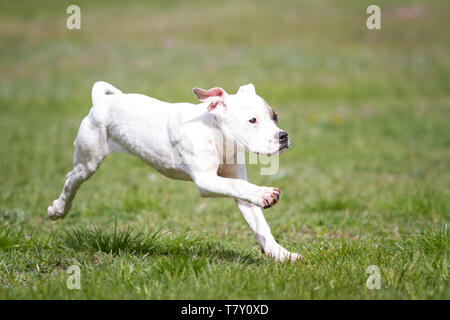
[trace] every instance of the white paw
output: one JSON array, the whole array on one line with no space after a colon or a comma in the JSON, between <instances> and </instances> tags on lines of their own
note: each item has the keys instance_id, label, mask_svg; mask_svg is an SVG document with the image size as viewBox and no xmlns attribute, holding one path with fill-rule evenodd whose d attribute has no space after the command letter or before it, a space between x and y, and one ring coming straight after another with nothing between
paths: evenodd
<instances>
[{"instance_id":1,"label":"white paw","mask_svg":"<svg viewBox=\"0 0 450 320\"><path fill-rule=\"evenodd\" d=\"M297 260L303 258L297 253L292 253L285 249L279 245L275 245L264 249L262 249L263 253L264 253L272 258L276 261L281 263L286 262L288 261L292 263L296 261Z\"/></svg>"},{"instance_id":2,"label":"white paw","mask_svg":"<svg viewBox=\"0 0 450 320\"><path fill-rule=\"evenodd\" d=\"M278 188L268 187L259 187L258 191L255 197L255 201L254 204L258 205L264 209L272 207L274 205L279 202L280 196L280 191Z\"/></svg>"},{"instance_id":3,"label":"white paw","mask_svg":"<svg viewBox=\"0 0 450 320\"><path fill-rule=\"evenodd\" d=\"M64 205L63 205L58 201L60 200L54 200L52 206L49 206L47 210L48 214L48 218L52 220L56 220L59 219L64 218L67 212L64 211Z\"/></svg>"}]
</instances>

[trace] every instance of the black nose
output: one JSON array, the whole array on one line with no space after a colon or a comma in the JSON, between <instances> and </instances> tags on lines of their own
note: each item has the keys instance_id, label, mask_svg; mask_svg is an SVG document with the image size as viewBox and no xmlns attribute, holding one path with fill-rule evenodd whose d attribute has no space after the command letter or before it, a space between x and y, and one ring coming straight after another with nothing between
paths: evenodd
<instances>
[{"instance_id":1,"label":"black nose","mask_svg":"<svg viewBox=\"0 0 450 320\"><path fill-rule=\"evenodd\" d=\"M283 131L279 133L279 140L280 144L283 144L287 142L288 140L288 133L284 131Z\"/></svg>"}]
</instances>

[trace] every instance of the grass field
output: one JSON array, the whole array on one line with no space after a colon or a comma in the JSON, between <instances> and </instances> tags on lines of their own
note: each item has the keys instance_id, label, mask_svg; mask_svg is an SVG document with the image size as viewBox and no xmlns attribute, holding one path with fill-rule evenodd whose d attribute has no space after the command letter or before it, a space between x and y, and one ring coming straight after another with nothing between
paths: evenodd
<instances>
[{"instance_id":1,"label":"grass field","mask_svg":"<svg viewBox=\"0 0 450 320\"><path fill-rule=\"evenodd\" d=\"M0 299L406 299L449 299L450 138L450 4L446 1L376 1L381 7L383 29L371 31L366 28L366 7L375 1L195 1L187 3L179 1L77 1L82 10L82 30L67 30L65 26L67 1L0 1L0 11ZM289 132L292 147L280 157L280 170L276 175L261 176L257 165L248 166L251 182L281 188L283 196L280 204L264 212L276 239L288 249L303 254L303 261L293 264L277 264L261 254L251 232L231 199L200 199L193 183L168 180L132 156L117 154L106 159L100 171L81 187L70 214L62 221L52 222L47 219L46 208L58 196L72 162L73 143L80 122L89 111L91 85L98 80L108 81L126 92L139 92L167 101L195 101L191 88L220 86L233 94L241 84L254 83L258 92L278 111L281 127ZM68 290L66 269L73 264L81 268L81 290ZM381 269L381 290L368 290L366 268L373 264Z\"/></svg>"}]
</instances>

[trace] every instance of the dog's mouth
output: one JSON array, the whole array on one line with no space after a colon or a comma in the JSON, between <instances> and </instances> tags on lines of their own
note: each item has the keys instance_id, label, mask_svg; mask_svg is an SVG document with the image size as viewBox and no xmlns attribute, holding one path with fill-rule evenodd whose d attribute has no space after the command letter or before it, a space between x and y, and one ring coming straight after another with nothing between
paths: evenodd
<instances>
[{"instance_id":1,"label":"dog's mouth","mask_svg":"<svg viewBox=\"0 0 450 320\"><path fill-rule=\"evenodd\" d=\"M280 155L282 153L289 148L290 144L290 139L287 139L285 142L280 144L279 151L278 151Z\"/></svg>"},{"instance_id":2,"label":"dog's mouth","mask_svg":"<svg viewBox=\"0 0 450 320\"><path fill-rule=\"evenodd\" d=\"M278 151L279 154L283 153L283 152L289 148L289 144L285 144L281 145Z\"/></svg>"},{"instance_id":3,"label":"dog's mouth","mask_svg":"<svg viewBox=\"0 0 450 320\"><path fill-rule=\"evenodd\" d=\"M256 153L258 155L268 156L269 157L276 154L280 154L282 153L289 148L289 143L288 143L280 146L278 150L274 152L253 152Z\"/></svg>"}]
</instances>

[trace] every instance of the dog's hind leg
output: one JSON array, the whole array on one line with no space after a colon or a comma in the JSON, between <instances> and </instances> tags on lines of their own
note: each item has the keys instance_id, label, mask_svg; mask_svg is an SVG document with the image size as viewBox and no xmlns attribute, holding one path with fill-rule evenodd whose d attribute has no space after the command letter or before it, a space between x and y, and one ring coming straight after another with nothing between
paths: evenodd
<instances>
[{"instance_id":1,"label":"dog's hind leg","mask_svg":"<svg viewBox=\"0 0 450 320\"><path fill-rule=\"evenodd\" d=\"M96 172L105 156L109 153L108 141L106 128L95 123L87 116L82 122L79 129L77 137L74 144L74 149L73 170L67 174L65 183L62 191L59 197L53 201L52 205L48 207L48 217L52 220L56 220L64 217L70 211L71 205L77 191L83 182L90 178Z\"/></svg>"}]
</instances>

